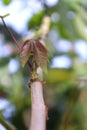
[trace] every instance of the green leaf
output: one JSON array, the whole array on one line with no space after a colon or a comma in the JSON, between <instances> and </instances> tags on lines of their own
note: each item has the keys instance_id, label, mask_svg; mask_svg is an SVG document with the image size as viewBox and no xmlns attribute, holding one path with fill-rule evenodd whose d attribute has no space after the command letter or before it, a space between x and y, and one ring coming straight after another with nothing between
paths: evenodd
<instances>
[{"instance_id":1,"label":"green leaf","mask_svg":"<svg viewBox=\"0 0 87 130\"><path fill-rule=\"evenodd\" d=\"M10 15L9 13L2 16L1 14L0 17L0 18L4 18Z\"/></svg>"},{"instance_id":2,"label":"green leaf","mask_svg":"<svg viewBox=\"0 0 87 130\"><path fill-rule=\"evenodd\" d=\"M83 40L87 40L86 26L86 24L84 20L80 17L81 16L77 14L74 21L75 27L78 34L80 38L85 39Z\"/></svg>"},{"instance_id":3,"label":"green leaf","mask_svg":"<svg viewBox=\"0 0 87 130\"><path fill-rule=\"evenodd\" d=\"M72 73L72 71L63 69L52 68L54 69L48 69L48 75L45 76L47 77L45 77L47 82L50 83L55 83L67 81L73 78L71 77L73 76Z\"/></svg>"},{"instance_id":4,"label":"green leaf","mask_svg":"<svg viewBox=\"0 0 87 130\"><path fill-rule=\"evenodd\" d=\"M40 11L40 12L34 15L33 16L29 21L28 26L29 29L38 27L39 26L40 26L42 19L44 15L44 11Z\"/></svg>"},{"instance_id":5,"label":"green leaf","mask_svg":"<svg viewBox=\"0 0 87 130\"><path fill-rule=\"evenodd\" d=\"M3 2L6 6L7 5L11 3L11 0L3 0Z\"/></svg>"}]
</instances>

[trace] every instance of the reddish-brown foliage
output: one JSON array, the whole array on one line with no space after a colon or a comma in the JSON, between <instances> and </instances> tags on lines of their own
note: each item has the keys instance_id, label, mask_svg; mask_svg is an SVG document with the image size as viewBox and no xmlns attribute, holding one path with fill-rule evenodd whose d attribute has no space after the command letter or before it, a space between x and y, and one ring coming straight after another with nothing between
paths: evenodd
<instances>
[{"instance_id":1,"label":"reddish-brown foliage","mask_svg":"<svg viewBox=\"0 0 87 130\"><path fill-rule=\"evenodd\" d=\"M34 63L35 63L37 67L40 66L42 67L47 64L48 59L48 55L47 50L42 43L38 40L30 39L32 40L29 40L25 41L25 42L21 48L20 57L23 68L24 66L27 62L31 55L33 56L33 59L32 59Z\"/></svg>"}]
</instances>

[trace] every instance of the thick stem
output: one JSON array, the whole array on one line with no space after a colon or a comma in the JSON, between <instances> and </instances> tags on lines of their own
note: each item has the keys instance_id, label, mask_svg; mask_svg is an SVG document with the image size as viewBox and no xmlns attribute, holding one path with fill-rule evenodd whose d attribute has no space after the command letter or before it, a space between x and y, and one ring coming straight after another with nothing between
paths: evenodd
<instances>
[{"instance_id":1,"label":"thick stem","mask_svg":"<svg viewBox=\"0 0 87 130\"><path fill-rule=\"evenodd\" d=\"M31 118L30 129L28 130L45 130L46 128L46 116L47 112L43 97L43 87L41 82L40 81L36 81L32 83L31 86L31 99L32 107Z\"/></svg>"}]
</instances>

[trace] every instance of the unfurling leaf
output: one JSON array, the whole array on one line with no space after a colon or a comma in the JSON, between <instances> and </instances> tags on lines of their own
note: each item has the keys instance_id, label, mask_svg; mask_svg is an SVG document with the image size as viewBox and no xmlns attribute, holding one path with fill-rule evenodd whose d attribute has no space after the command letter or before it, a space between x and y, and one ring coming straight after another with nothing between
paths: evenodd
<instances>
[{"instance_id":1,"label":"unfurling leaf","mask_svg":"<svg viewBox=\"0 0 87 130\"><path fill-rule=\"evenodd\" d=\"M47 65L48 57L47 49L43 46L45 45L41 45L43 44L38 40L36 40L30 39L32 40L27 40L23 45L21 49L21 51L20 56L22 65L24 68L24 66L27 62L31 55L33 55L32 63L33 61L35 64L36 69L39 65L40 66L42 67Z\"/></svg>"},{"instance_id":2,"label":"unfurling leaf","mask_svg":"<svg viewBox=\"0 0 87 130\"><path fill-rule=\"evenodd\" d=\"M26 41L23 45L21 49L20 56L20 58L21 62L23 68L24 66L28 60L29 56L30 58L31 52L31 45L30 41Z\"/></svg>"},{"instance_id":3,"label":"unfurling leaf","mask_svg":"<svg viewBox=\"0 0 87 130\"><path fill-rule=\"evenodd\" d=\"M41 42L37 40L38 41L34 41L34 59L37 65L37 66L41 66L41 67L45 65L47 65L48 58L47 54L48 56L46 48L43 46Z\"/></svg>"}]
</instances>

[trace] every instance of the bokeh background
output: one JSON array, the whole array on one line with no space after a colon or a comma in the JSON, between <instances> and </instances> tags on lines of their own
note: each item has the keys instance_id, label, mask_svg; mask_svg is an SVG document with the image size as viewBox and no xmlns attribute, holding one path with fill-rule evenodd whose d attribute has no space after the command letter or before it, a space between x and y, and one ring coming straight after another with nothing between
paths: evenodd
<instances>
[{"instance_id":1,"label":"bokeh background","mask_svg":"<svg viewBox=\"0 0 87 130\"><path fill-rule=\"evenodd\" d=\"M48 31L46 35L44 36L43 41L48 50L49 54L48 72L44 76L46 83L44 90L44 95L45 101L49 111L48 112L49 120L47 121L47 125L46 130L87 130L87 0L25 0L0 0L0 16L8 13L11 15L5 18L5 22L20 44L21 46L25 39L35 38L37 33L41 28L44 33L42 27L44 24L43 19L48 18L50 22L48 22L47 27ZM30 91L27 84L30 77L29 71L27 65L22 69L20 62L20 57L16 46L12 39L7 32L4 27L0 19L0 118L4 118L7 121L15 126L19 130L27 130L29 125L31 108ZM37 37L39 39L41 39L43 33L39 33ZM6 130L1 124L0 125L0 130Z\"/></svg>"}]
</instances>

